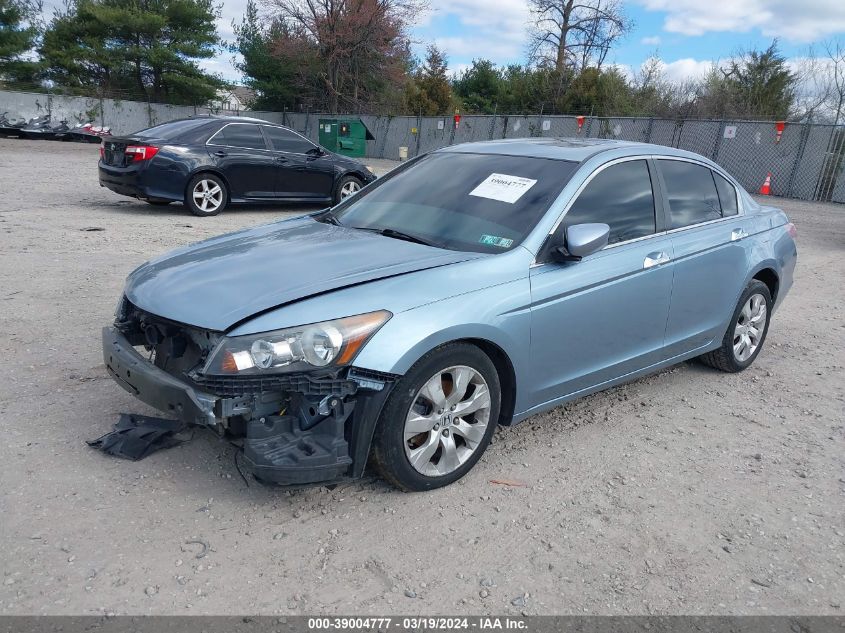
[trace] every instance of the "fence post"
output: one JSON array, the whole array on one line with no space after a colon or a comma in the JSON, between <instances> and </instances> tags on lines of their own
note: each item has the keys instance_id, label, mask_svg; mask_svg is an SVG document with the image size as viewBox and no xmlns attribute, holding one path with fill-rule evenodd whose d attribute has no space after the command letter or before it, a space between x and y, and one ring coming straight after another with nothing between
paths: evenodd
<instances>
[{"instance_id":1,"label":"fence post","mask_svg":"<svg viewBox=\"0 0 845 633\"><path fill-rule=\"evenodd\" d=\"M381 151L380 149L379 157L383 159L386 158L385 153L387 138L389 134L391 122L391 116L387 114L387 122L384 133L382 136Z\"/></svg>"},{"instance_id":2,"label":"fence post","mask_svg":"<svg viewBox=\"0 0 845 633\"><path fill-rule=\"evenodd\" d=\"M725 128L725 121L723 118L720 123L711 158L712 162L717 162L717 158L719 153Z\"/></svg>"},{"instance_id":3,"label":"fence post","mask_svg":"<svg viewBox=\"0 0 845 633\"><path fill-rule=\"evenodd\" d=\"M417 128L416 141L415 156L419 156L420 150L422 126L422 114L420 109L417 117L417 121L416 130Z\"/></svg>"},{"instance_id":4,"label":"fence post","mask_svg":"<svg viewBox=\"0 0 845 633\"><path fill-rule=\"evenodd\" d=\"M674 148L680 148L680 144L684 125L684 119L679 119L676 124L677 137L674 139L675 143Z\"/></svg>"},{"instance_id":5,"label":"fence post","mask_svg":"<svg viewBox=\"0 0 845 633\"><path fill-rule=\"evenodd\" d=\"M810 130L810 124L805 123L802 127L801 137L799 144L799 148L792 166L788 183L787 193L787 197L792 197L794 182L798 166L802 161L806 145Z\"/></svg>"},{"instance_id":6,"label":"fence post","mask_svg":"<svg viewBox=\"0 0 845 633\"><path fill-rule=\"evenodd\" d=\"M651 142L651 138L653 125L654 121L654 117L650 117L649 119L645 136L645 141L643 142L649 143Z\"/></svg>"}]
</instances>

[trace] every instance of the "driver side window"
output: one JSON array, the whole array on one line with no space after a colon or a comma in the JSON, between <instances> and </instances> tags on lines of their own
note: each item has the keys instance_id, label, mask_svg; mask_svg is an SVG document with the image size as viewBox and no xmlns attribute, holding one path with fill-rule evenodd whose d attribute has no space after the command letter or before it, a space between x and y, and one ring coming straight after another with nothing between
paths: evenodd
<instances>
[{"instance_id":1,"label":"driver side window","mask_svg":"<svg viewBox=\"0 0 845 633\"><path fill-rule=\"evenodd\" d=\"M648 166L646 160L633 160L619 163L606 168L597 174L580 194L564 217L562 223L565 228L573 225L587 223L604 223L610 226L608 245L650 235L656 232L654 196Z\"/></svg>"}]
</instances>

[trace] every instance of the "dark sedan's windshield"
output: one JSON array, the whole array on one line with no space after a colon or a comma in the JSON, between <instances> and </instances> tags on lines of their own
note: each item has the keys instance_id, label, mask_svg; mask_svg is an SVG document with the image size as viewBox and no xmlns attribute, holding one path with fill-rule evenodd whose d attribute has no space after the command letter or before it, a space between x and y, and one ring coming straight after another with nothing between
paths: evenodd
<instances>
[{"instance_id":1,"label":"dark sedan's windshield","mask_svg":"<svg viewBox=\"0 0 845 633\"><path fill-rule=\"evenodd\" d=\"M405 169L388 176L370 190L350 198L334 210L336 217L346 226L378 230L387 229L420 239L435 246L457 250L487 252L502 252L517 246L535 226L577 168L577 162L519 156L443 152L426 155Z\"/></svg>"}]
</instances>

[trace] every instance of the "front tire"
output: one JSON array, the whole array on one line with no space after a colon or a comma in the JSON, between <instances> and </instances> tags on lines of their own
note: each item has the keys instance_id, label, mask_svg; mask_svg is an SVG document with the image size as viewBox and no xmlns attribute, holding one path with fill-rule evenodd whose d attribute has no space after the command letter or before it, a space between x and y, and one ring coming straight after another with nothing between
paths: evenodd
<instances>
[{"instance_id":1,"label":"front tire","mask_svg":"<svg viewBox=\"0 0 845 633\"><path fill-rule=\"evenodd\" d=\"M208 173L202 173L193 177L186 188L185 199L185 205L193 215L204 217L217 215L226 207L228 199L228 193L225 183L218 176Z\"/></svg>"},{"instance_id":2,"label":"front tire","mask_svg":"<svg viewBox=\"0 0 845 633\"><path fill-rule=\"evenodd\" d=\"M405 491L423 491L445 486L463 477L477 462L490 442L498 421L501 393L499 377L490 358L478 348L470 344L456 343L437 348L420 359L397 383L383 410L377 425L373 442L372 456L376 468L387 481Z\"/></svg>"},{"instance_id":3,"label":"front tire","mask_svg":"<svg viewBox=\"0 0 845 633\"><path fill-rule=\"evenodd\" d=\"M361 180L355 176L348 175L343 177L339 180L335 189L334 199L334 203L337 204L343 200L357 193L362 188L363 184Z\"/></svg>"},{"instance_id":4,"label":"front tire","mask_svg":"<svg viewBox=\"0 0 845 633\"><path fill-rule=\"evenodd\" d=\"M752 364L761 350L767 334L771 315L772 299L768 287L759 280L752 280L741 296L721 345L718 349L703 355L699 358L703 363L725 372L734 373L744 370Z\"/></svg>"}]
</instances>

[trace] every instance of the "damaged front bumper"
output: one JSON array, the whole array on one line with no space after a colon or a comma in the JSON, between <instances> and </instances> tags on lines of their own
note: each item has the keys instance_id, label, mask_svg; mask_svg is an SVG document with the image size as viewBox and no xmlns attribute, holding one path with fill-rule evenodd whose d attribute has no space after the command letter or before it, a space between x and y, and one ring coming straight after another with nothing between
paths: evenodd
<instances>
[{"instance_id":1,"label":"damaged front bumper","mask_svg":"<svg viewBox=\"0 0 845 633\"><path fill-rule=\"evenodd\" d=\"M393 384L393 376L353 368L345 369L346 375L316 377L303 374L280 375L245 381L222 377L195 376L193 381L182 380L144 358L121 331L114 327L103 328L103 357L108 372L119 385L145 403L186 422L210 427L219 433L233 435L241 441L245 466L260 480L283 485L299 485L334 482L363 474L375 424Z\"/></svg>"}]
</instances>

